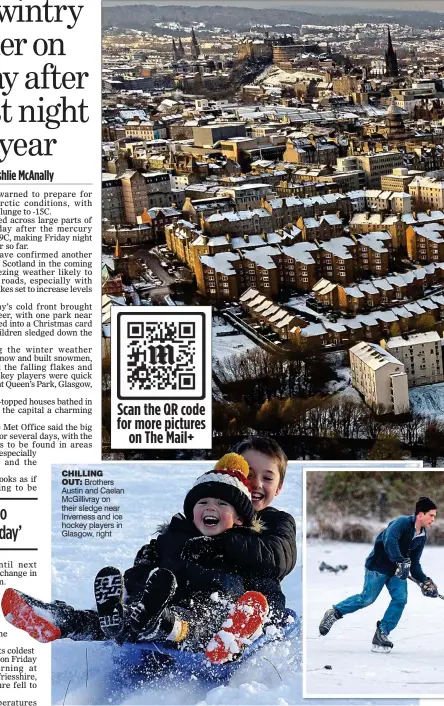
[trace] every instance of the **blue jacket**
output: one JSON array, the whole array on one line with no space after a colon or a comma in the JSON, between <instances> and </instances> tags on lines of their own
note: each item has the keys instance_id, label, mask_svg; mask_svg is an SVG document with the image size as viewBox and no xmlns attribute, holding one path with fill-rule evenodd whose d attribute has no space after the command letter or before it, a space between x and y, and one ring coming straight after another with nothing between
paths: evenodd
<instances>
[{"instance_id":1,"label":"blue jacket","mask_svg":"<svg viewBox=\"0 0 444 706\"><path fill-rule=\"evenodd\" d=\"M393 576L396 570L396 564L408 558L411 558L411 576L421 582L428 580L420 565L420 559L426 540L426 532L416 537L415 522L415 515L401 516L392 521L377 537L372 551L366 560L365 567L370 570L379 572L388 576Z\"/></svg>"}]
</instances>

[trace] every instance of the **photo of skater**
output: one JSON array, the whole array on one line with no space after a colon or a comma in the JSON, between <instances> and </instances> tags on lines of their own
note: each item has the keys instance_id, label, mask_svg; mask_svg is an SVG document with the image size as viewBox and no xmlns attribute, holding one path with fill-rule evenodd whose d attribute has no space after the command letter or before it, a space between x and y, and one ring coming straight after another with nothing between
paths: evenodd
<instances>
[{"instance_id":1,"label":"photo of skater","mask_svg":"<svg viewBox=\"0 0 444 706\"><path fill-rule=\"evenodd\" d=\"M416 504L414 515L401 516L389 523L388 527L377 536L374 546L365 563L364 587L361 593L347 598L327 610L319 625L319 631L322 636L327 635L335 622L346 615L371 605L378 597L385 585L390 595L391 601L381 620L377 622L376 630L372 642L372 650L390 651L394 645L387 637L396 628L407 602L407 580L410 576L420 584L423 595L430 597L438 597L437 587L431 579L425 575L420 564L420 560L426 541L426 531L436 519L437 507L429 497L420 497Z\"/></svg>"},{"instance_id":2,"label":"photo of skater","mask_svg":"<svg viewBox=\"0 0 444 706\"><path fill-rule=\"evenodd\" d=\"M65 586L56 581L55 601L43 602L11 587L3 593L2 610L7 621L40 642L53 642L53 673L54 703L103 703L116 698L115 691L131 691L135 684L122 683L122 655L131 657L133 669L135 655L143 656L136 671L149 690L165 671L168 688L182 678L190 680L197 655L210 668L237 666L257 650L279 651L280 642L287 654L291 632L298 633L294 590L286 597L280 584L296 565L296 524L293 514L300 518L300 472L296 472L296 496L290 488L287 495L299 498L285 510L271 507L271 502L281 492L287 463L284 456L274 455L273 441L250 439L244 452L253 462L236 453L228 453L218 462L179 464L131 464L131 477L124 477L114 465L102 473L107 478L118 477L123 490L144 507L138 522L133 519L134 508L123 514L125 529L115 535L121 539L109 546L107 539L94 542L78 538L61 541L56 529L54 567L64 563L65 569L55 574ZM74 657L83 660L87 649L89 670L95 655L99 662L96 685L83 689L82 678L83 670ZM129 545L138 537L154 535L137 553L135 561L124 560ZM81 567L78 553L82 544L92 560ZM67 570L64 562L68 545L76 550ZM68 573L83 575L80 583L63 581ZM293 659L299 663L299 642L295 639ZM103 660L108 664L110 678L104 678ZM228 682L230 671L222 672L222 683ZM71 679L70 692L65 698L64 691ZM166 510L174 500L168 519ZM178 487L183 495L178 505ZM183 510L170 518L175 508ZM199 678L193 688L200 687Z\"/></svg>"},{"instance_id":3,"label":"photo of skater","mask_svg":"<svg viewBox=\"0 0 444 706\"><path fill-rule=\"evenodd\" d=\"M306 473L307 508L306 519L307 536L306 633L305 689L307 696L334 695L340 683L340 694L350 696L390 695L394 696L444 694L443 686L431 680L422 668L422 656L414 656L413 644L420 644L424 625L432 624L444 606L423 601L423 598L439 598L438 584L442 577L440 548L433 546L442 539L438 505L440 473L408 472L390 472ZM419 677L416 685L407 689L401 675L409 669ZM389 653L393 651L397 655L395 664L390 656L381 664L375 652ZM437 668L429 651L426 670ZM391 674L388 680L371 678L386 671ZM325 607L327 590L333 604ZM415 494L425 488L431 495ZM337 565L338 558L347 563Z\"/></svg>"}]
</instances>

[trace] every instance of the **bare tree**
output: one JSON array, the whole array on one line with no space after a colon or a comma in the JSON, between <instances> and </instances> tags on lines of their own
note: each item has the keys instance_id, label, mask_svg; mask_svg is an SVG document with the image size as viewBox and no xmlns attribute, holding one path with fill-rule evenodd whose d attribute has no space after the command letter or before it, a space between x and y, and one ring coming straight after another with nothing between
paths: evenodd
<instances>
[{"instance_id":1,"label":"bare tree","mask_svg":"<svg viewBox=\"0 0 444 706\"><path fill-rule=\"evenodd\" d=\"M426 447L426 453L431 462L432 467L436 467L438 459L441 455L444 455L444 422L435 420L429 421L425 429L424 436L424 443Z\"/></svg>"}]
</instances>

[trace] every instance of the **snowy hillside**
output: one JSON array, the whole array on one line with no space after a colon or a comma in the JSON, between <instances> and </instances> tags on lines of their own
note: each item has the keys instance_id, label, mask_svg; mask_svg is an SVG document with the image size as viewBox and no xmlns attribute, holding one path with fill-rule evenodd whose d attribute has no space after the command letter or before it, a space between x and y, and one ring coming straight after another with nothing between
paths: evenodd
<instances>
[{"instance_id":1,"label":"snowy hillside","mask_svg":"<svg viewBox=\"0 0 444 706\"><path fill-rule=\"evenodd\" d=\"M238 670L229 684L222 686L205 686L196 680L179 681L177 677L165 677L154 683L139 682L117 685L113 656L118 648L106 644L64 641L52 645L53 704L128 704L247 704L295 704L301 701L300 639L295 638L290 642L268 645ZM118 496L124 518L124 528L112 539L78 539L61 537L60 484L60 467L54 467L53 494L53 570L52 585L53 599L63 600L79 608L94 607L93 580L98 570L109 563L124 569L132 565L136 552L155 532L158 525L169 520L174 513L182 509L184 496L197 476L211 468L211 463L196 463L120 464L92 465L87 468L103 468L106 479L115 479L117 487L125 488L125 496ZM300 541L301 499L301 474L299 466L292 464L283 491L276 500L275 506L293 513L298 523L298 537ZM301 615L301 569L298 561L298 568L282 583L288 605Z\"/></svg>"},{"instance_id":2,"label":"snowy hillside","mask_svg":"<svg viewBox=\"0 0 444 706\"><path fill-rule=\"evenodd\" d=\"M412 388L409 392L410 403L413 411L428 417L442 421L444 418L444 382Z\"/></svg>"},{"instance_id":3,"label":"snowy hillside","mask_svg":"<svg viewBox=\"0 0 444 706\"><path fill-rule=\"evenodd\" d=\"M379 696L410 697L444 696L442 629L444 622L444 600L424 598L418 586L408 582L409 599L399 625L390 636L394 643L394 648L390 654L372 653L370 648L377 620L380 620L389 602L389 594L385 589L373 605L347 616L335 623L328 635L324 637L319 636L318 625L325 611L332 605L362 590L365 560L371 549L371 545L311 540L307 542L307 587L305 607L306 613L306 693L312 695L351 696L367 697L372 694ZM422 565L426 574L431 575L444 594L444 547L426 546L422 558ZM323 561L331 565L347 564L349 568L336 574L319 571L319 564Z\"/></svg>"}]
</instances>

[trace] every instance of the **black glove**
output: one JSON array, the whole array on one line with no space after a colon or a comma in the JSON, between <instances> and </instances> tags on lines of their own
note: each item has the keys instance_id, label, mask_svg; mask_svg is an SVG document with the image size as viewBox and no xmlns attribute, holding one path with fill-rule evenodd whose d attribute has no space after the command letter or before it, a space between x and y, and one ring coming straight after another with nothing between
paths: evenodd
<instances>
[{"instance_id":1,"label":"black glove","mask_svg":"<svg viewBox=\"0 0 444 706\"><path fill-rule=\"evenodd\" d=\"M429 597L438 597L438 589L436 585L431 578L428 577L425 582L421 585L421 590L424 596Z\"/></svg>"},{"instance_id":2,"label":"black glove","mask_svg":"<svg viewBox=\"0 0 444 706\"><path fill-rule=\"evenodd\" d=\"M223 591L232 595L241 596L245 591L243 579L239 576L235 574L225 574L221 573L220 580L221 586Z\"/></svg>"},{"instance_id":3,"label":"black glove","mask_svg":"<svg viewBox=\"0 0 444 706\"><path fill-rule=\"evenodd\" d=\"M136 566L140 564L152 564L155 566L159 563L159 555L157 549L157 542L155 538L148 543L142 547L139 551L136 557L134 564Z\"/></svg>"},{"instance_id":4,"label":"black glove","mask_svg":"<svg viewBox=\"0 0 444 706\"><path fill-rule=\"evenodd\" d=\"M185 561L192 561L197 563L203 560L214 559L215 557L223 555L222 546L222 542L219 537L213 537L202 536L188 539L181 553L181 558Z\"/></svg>"},{"instance_id":5,"label":"black glove","mask_svg":"<svg viewBox=\"0 0 444 706\"><path fill-rule=\"evenodd\" d=\"M394 575L399 578L405 580L406 580L409 574L411 565L411 560L409 559L405 559L401 562L397 562L396 566L397 566L396 570Z\"/></svg>"},{"instance_id":6,"label":"black glove","mask_svg":"<svg viewBox=\"0 0 444 706\"><path fill-rule=\"evenodd\" d=\"M234 594L238 597L245 592L244 583L242 578L235 574L228 574L221 570L203 567L202 565L188 560L186 564L185 577L186 584L191 593L211 592L210 593L221 591L225 593Z\"/></svg>"}]
</instances>

